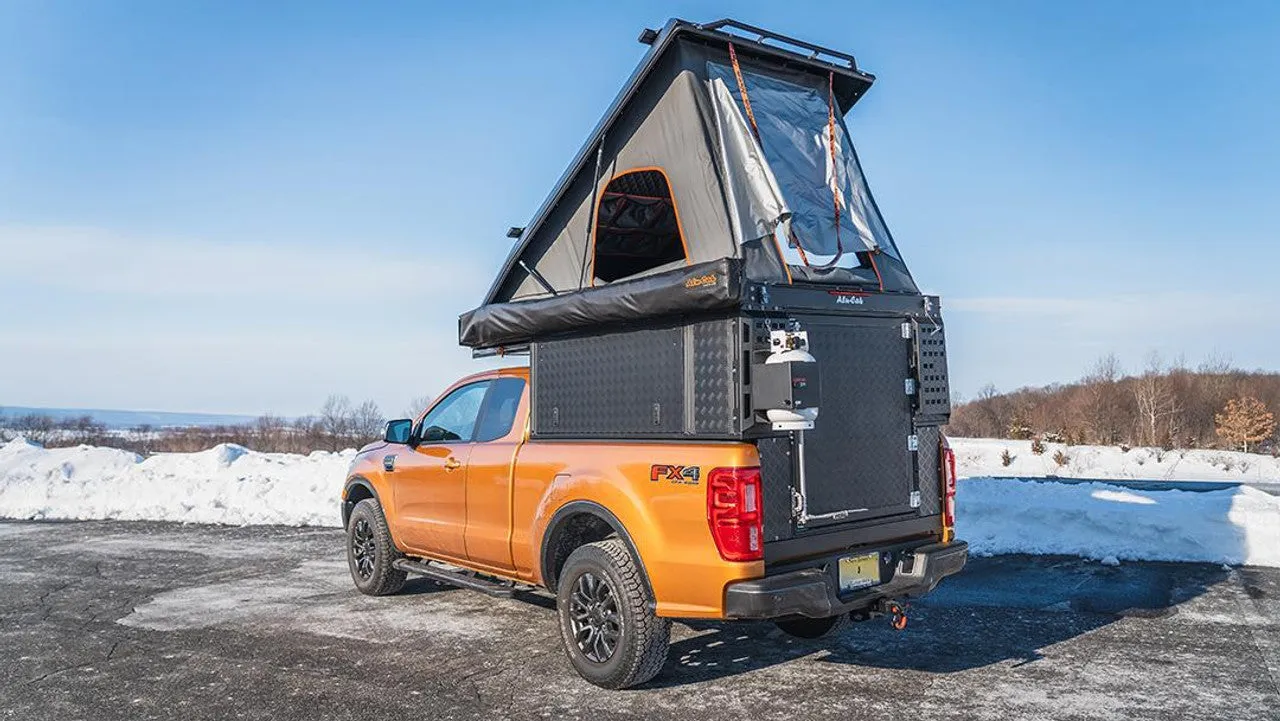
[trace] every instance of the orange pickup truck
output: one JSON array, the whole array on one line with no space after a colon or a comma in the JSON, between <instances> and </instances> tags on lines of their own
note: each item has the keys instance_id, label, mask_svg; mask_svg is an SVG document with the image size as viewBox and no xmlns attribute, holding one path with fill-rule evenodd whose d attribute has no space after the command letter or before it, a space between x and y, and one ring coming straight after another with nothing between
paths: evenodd
<instances>
[{"instance_id":1,"label":"orange pickup truck","mask_svg":"<svg viewBox=\"0 0 1280 721\"><path fill-rule=\"evenodd\" d=\"M527 585L555 593L564 645L574 667L588 681L610 689L645 683L659 672L666 658L671 618L772 619L786 632L810 639L825 635L852 621L888 614L899 628L906 618L896 600L920 596L965 565L967 545L954 539L954 468L940 435L935 463L937 512L842 524L800 539L766 541L760 455L755 443L726 441L655 441L530 440L528 368L510 368L478 374L457 382L417 419L390 421L384 440L363 448L352 463L341 497L350 571L358 590L374 596L397 593L409 572L500 596Z\"/></svg>"}]
</instances>

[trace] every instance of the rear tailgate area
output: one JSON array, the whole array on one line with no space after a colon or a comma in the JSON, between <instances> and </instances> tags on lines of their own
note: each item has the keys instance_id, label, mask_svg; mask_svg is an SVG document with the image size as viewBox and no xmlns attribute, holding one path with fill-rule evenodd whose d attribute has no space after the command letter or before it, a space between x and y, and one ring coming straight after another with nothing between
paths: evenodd
<instances>
[{"instance_id":1,"label":"rear tailgate area","mask_svg":"<svg viewBox=\"0 0 1280 721\"><path fill-rule=\"evenodd\" d=\"M856 545L889 543L940 531L941 487L939 472L939 425L929 417L929 402L940 392L947 393L940 327L919 325L906 316L814 314L794 316L808 332L810 350L821 366L822 404L814 429L805 433L804 452L808 520L801 522L794 511L798 489L797 444L789 436L758 441L764 482L766 563L782 563Z\"/></svg>"}]
</instances>

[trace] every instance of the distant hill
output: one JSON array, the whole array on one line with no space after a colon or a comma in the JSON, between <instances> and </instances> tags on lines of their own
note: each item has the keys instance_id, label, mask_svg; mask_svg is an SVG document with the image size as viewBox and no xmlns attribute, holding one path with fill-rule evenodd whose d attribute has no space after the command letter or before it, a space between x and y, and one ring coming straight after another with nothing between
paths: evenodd
<instances>
[{"instance_id":1,"label":"distant hill","mask_svg":"<svg viewBox=\"0 0 1280 721\"><path fill-rule=\"evenodd\" d=\"M4 423L4 418L33 414L47 415L57 421L90 416L96 421L112 429L124 429L147 425L154 427L180 427L226 425L249 423L254 421L256 417L247 415L101 409L73 408L42 408L0 405L0 426Z\"/></svg>"}]
</instances>

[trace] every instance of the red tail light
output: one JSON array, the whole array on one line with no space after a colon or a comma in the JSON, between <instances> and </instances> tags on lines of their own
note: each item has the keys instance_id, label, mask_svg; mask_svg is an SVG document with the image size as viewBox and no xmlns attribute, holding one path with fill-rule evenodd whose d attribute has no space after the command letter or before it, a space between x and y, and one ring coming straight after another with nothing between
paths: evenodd
<instances>
[{"instance_id":1,"label":"red tail light","mask_svg":"<svg viewBox=\"0 0 1280 721\"><path fill-rule=\"evenodd\" d=\"M955 504L957 472L956 467L956 461L954 452L944 438L942 442L943 460L944 502L943 506L944 526L948 528L953 528L955 524Z\"/></svg>"},{"instance_id":2,"label":"red tail light","mask_svg":"<svg viewBox=\"0 0 1280 721\"><path fill-rule=\"evenodd\" d=\"M707 519L716 546L722 558L728 561L752 561L763 559L761 474L759 467L724 467L711 470L707 477Z\"/></svg>"}]
</instances>

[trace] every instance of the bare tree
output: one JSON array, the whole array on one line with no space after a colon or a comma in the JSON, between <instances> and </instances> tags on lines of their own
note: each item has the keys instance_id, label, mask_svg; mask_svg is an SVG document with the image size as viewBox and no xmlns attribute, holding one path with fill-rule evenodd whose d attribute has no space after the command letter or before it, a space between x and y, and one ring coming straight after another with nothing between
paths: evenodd
<instances>
[{"instance_id":1,"label":"bare tree","mask_svg":"<svg viewBox=\"0 0 1280 721\"><path fill-rule=\"evenodd\" d=\"M1122 412L1119 395L1116 391L1117 383L1123 375L1122 367L1115 353L1110 353L1098 359L1082 381L1087 393L1083 413L1086 423L1093 431L1093 440L1100 443L1109 444L1115 443L1121 435Z\"/></svg>"},{"instance_id":2,"label":"bare tree","mask_svg":"<svg viewBox=\"0 0 1280 721\"><path fill-rule=\"evenodd\" d=\"M371 400L366 400L352 412L352 439L355 445L359 446L382 437L386 420L376 403Z\"/></svg>"},{"instance_id":3,"label":"bare tree","mask_svg":"<svg viewBox=\"0 0 1280 721\"><path fill-rule=\"evenodd\" d=\"M328 397L321 409L318 420L329 450L335 452L341 449L345 440L349 439L352 435L353 410L347 396L334 394Z\"/></svg>"},{"instance_id":4,"label":"bare tree","mask_svg":"<svg viewBox=\"0 0 1280 721\"><path fill-rule=\"evenodd\" d=\"M1142 375L1135 379L1131 389L1137 405L1139 420L1138 442L1145 445L1164 445L1172 440L1169 425L1171 420L1178 412L1177 399L1170 390L1168 378L1163 367L1163 361L1158 353L1154 352L1149 355L1146 369Z\"/></svg>"}]
</instances>

